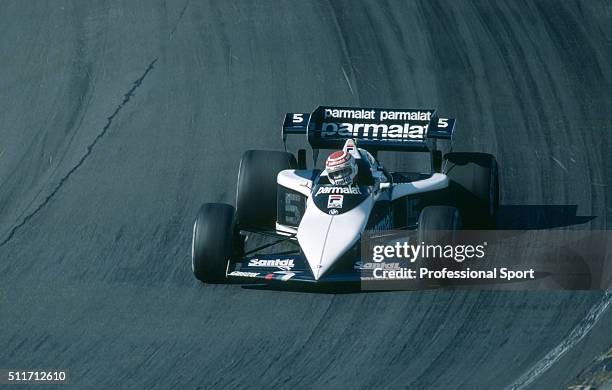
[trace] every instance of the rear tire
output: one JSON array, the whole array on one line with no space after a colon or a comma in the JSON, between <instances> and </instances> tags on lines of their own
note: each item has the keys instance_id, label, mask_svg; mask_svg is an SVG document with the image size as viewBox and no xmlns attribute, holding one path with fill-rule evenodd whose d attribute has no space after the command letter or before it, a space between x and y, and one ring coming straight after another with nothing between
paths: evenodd
<instances>
[{"instance_id":1,"label":"rear tire","mask_svg":"<svg viewBox=\"0 0 612 390\"><path fill-rule=\"evenodd\" d=\"M222 283L226 282L226 273L229 261L234 251L235 237L235 224L234 207L230 205L218 203L207 203L202 205L194 222L192 244L192 269L196 278L205 283Z\"/></svg>"},{"instance_id":2,"label":"rear tire","mask_svg":"<svg viewBox=\"0 0 612 390\"><path fill-rule=\"evenodd\" d=\"M277 214L277 176L280 171L287 169L297 169L296 159L291 153L278 151L248 150L243 154L240 165L238 177L236 205L236 216L238 225L242 228L250 228L268 230L274 230Z\"/></svg>"},{"instance_id":3,"label":"rear tire","mask_svg":"<svg viewBox=\"0 0 612 390\"><path fill-rule=\"evenodd\" d=\"M461 212L463 221L466 227L480 229L494 228L499 201L498 165L494 156L484 153L448 153L445 157L445 172L450 180L449 188L451 192L451 197L456 203Z\"/></svg>"}]
</instances>

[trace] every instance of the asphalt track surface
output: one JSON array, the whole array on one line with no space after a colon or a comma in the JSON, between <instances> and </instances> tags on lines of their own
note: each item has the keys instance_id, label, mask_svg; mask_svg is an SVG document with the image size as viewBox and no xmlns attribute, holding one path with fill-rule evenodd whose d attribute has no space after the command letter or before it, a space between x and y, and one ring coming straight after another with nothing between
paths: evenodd
<instances>
[{"instance_id":1,"label":"asphalt track surface","mask_svg":"<svg viewBox=\"0 0 612 390\"><path fill-rule=\"evenodd\" d=\"M68 368L74 388L477 388L487 389L526 385L536 388L560 388L611 344L612 315L602 291L446 291L326 294L245 289L238 286L203 286L192 277L189 260L191 225L199 205L206 201L233 202L238 161L244 149L281 149L280 125L285 112L311 110L319 104L388 107L434 107L458 120L456 149L494 152L501 165L501 226L508 228L549 228L608 229L612 226L611 175L612 7L609 1L356 2L198 1L164 1L2 1L0 26L0 368ZM401 156L389 163L407 163Z\"/></svg>"}]
</instances>

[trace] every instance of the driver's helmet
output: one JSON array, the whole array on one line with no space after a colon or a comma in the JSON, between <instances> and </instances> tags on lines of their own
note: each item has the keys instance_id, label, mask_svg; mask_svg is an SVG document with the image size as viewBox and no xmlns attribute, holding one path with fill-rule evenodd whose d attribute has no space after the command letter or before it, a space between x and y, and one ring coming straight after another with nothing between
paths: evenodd
<instances>
[{"instance_id":1,"label":"driver's helmet","mask_svg":"<svg viewBox=\"0 0 612 390\"><path fill-rule=\"evenodd\" d=\"M330 182L335 185L351 185L358 172L357 165L355 159L351 153L345 149L343 150L332 153L326 160L326 171Z\"/></svg>"}]
</instances>

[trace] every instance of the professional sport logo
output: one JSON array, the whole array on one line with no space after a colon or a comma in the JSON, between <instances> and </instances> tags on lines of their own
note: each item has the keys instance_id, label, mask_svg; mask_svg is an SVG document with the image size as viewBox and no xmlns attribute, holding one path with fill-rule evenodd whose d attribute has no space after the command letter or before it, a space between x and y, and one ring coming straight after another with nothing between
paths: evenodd
<instances>
[{"instance_id":1,"label":"professional sport logo","mask_svg":"<svg viewBox=\"0 0 612 390\"><path fill-rule=\"evenodd\" d=\"M327 208L334 208L341 209L343 206L343 200L344 196L342 195L329 195L328 201Z\"/></svg>"}]
</instances>

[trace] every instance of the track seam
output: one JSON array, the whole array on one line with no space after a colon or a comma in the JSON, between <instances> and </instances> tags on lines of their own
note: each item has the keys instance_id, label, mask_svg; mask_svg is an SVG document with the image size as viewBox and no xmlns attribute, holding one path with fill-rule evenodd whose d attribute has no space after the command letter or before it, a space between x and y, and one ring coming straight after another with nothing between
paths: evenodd
<instances>
[{"instance_id":1,"label":"track seam","mask_svg":"<svg viewBox=\"0 0 612 390\"><path fill-rule=\"evenodd\" d=\"M156 57L148 66L142 75L133 83L132 87L123 97L121 102L107 119L107 122L100 132L88 146L85 154L80 159L75 166L68 171L60 180L56 186L37 208L25 216L21 222L13 227L8 235L0 244L0 248L6 245L12 239L19 229L23 227L26 223L45 207L59 191L69 178L75 172L83 165L85 161L91 154L94 148L105 135L116 117L124 106L129 102L135 91L139 88L146 77L153 69L159 57Z\"/></svg>"},{"instance_id":2,"label":"track seam","mask_svg":"<svg viewBox=\"0 0 612 390\"><path fill-rule=\"evenodd\" d=\"M180 13L178 18L174 26L169 35L169 39L172 39L182 19L191 0L187 0L183 8Z\"/></svg>"}]
</instances>

